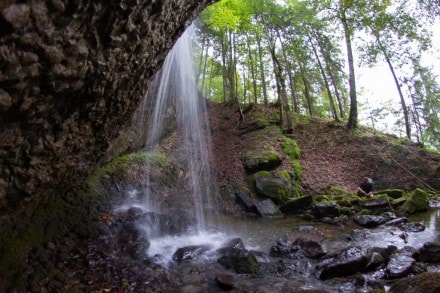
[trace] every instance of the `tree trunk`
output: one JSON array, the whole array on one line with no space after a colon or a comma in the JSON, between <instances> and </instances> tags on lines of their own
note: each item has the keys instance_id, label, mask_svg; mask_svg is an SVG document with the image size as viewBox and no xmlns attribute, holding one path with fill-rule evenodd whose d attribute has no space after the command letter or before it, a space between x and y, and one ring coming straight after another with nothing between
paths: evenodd
<instances>
[{"instance_id":1,"label":"tree trunk","mask_svg":"<svg viewBox=\"0 0 440 293\"><path fill-rule=\"evenodd\" d=\"M347 58L349 69L349 82L350 104L350 108L348 121L347 126L348 129L353 129L357 128L358 124L358 113L357 104L356 85L355 80L354 61L351 40L351 35L348 23L343 10L342 13L342 17L340 18L343 26L345 39L346 43L347 53Z\"/></svg>"},{"instance_id":2,"label":"tree trunk","mask_svg":"<svg viewBox=\"0 0 440 293\"><path fill-rule=\"evenodd\" d=\"M311 45L312 50L318 63L319 68L324 81L325 86L327 91L332 113L333 118L335 121L339 121L339 118L336 109L333 97L330 88L326 75L325 71L323 67L316 49L310 36L308 36L310 45Z\"/></svg>"},{"instance_id":3,"label":"tree trunk","mask_svg":"<svg viewBox=\"0 0 440 293\"><path fill-rule=\"evenodd\" d=\"M256 75L254 63L254 58L251 49L249 37L250 36L246 35L246 39L247 43L248 53L250 65L251 73L253 87L253 91L254 103L256 104L258 103L257 88Z\"/></svg>"},{"instance_id":4,"label":"tree trunk","mask_svg":"<svg viewBox=\"0 0 440 293\"><path fill-rule=\"evenodd\" d=\"M403 95L402 90L395 72L391 62L387 55L385 54L384 53L386 61L389 67L393 77L396 86L398 91L403 112L406 132L406 137L411 140L411 128L409 118L408 108L407 108L405 100Z\"/></svg>"},{"instance_id":5,"label":"tree trunk","mask_svg":"<svg viewBox=\"0 0 440 293\"><path fill-rule=\"evenodd\" d=\"M257 42L259 57L260 73L261 77L262 89L264 105L266 106L268 105L268 101L267 92L265 75L264 70L263 54L261 44L261 37L257 35Z\"/></svg>"}]
</instances>

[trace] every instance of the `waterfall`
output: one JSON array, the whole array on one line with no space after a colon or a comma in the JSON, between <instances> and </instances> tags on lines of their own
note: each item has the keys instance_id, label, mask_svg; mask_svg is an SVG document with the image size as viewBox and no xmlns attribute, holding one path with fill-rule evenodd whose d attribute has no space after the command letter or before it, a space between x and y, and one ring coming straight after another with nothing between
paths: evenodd
<instances>
[{"instance_id":1,"label":"waterfall","mask_svg":"<svg viewBox=\"0 0 440 293\"><path fill-rule=\"evenodd\" d=\"M207 227L205 209L212 207L215 191L213 181L210 177L211 169L210 165L211 147L209 121L207 115L207 101L199 95L195 79L193 45L195 28L191 25L178 40L165 59L163 66L150 87L147 96L155 99L154 110L150 116L149 127L147 134L147 151L153 150L170 131L171 126L175 127L175 132L178 139L178 145L175 152L179 154L179 162L184 183L182 187L190 198L182 198L181 201L190 201L192 206L192 216L195 221L194 230L198 233L205 231ZM169 214L166 207L160 203L159 197L151 187L150 178L147 177L146 206L149 211L159 214ZM157 225L147 228L150 239L167 235L168 231L162 231Z\"/></svg>"}]
</instances>

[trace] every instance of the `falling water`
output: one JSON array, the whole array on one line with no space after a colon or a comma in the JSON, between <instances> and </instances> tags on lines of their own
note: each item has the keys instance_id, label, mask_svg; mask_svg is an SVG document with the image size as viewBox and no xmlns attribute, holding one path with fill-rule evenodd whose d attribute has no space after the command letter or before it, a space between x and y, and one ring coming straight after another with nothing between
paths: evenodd
<instances>
[{"instance_id":1,"label":"falling water","mask_svg":"<svg viewBox=\"0 0 440 293\"><path fill-rule=\"evenodd\" d=\"M179 141L177 151L183 173L185 192L189 194L190 199L181 199L185 201L191 200L193 208L192 215L195 220L194 231L199 232L206 231L206 222L204 210L210 207L210 202L215 192L210 175L210 155L211 145L206 101L199 96L196 84L193 63L194 58L192 45L194 33L194 29L191 25L179 39L167 56L161 70L150 87L155 94L155 107L150 119L147 142L147 150L153 150L169 132L170 124L175 123L176 131ZM158 202L157 197L151 187L148 187L146 204L148 209L153 212L163 214L168 214ZM159 231L158 227L150 227L148 232L152 238L166 235L168 231ZM174 121L170 121L169 117L175 117ZM151 186L149 181L146 186Z\"/></svg>"}]
</instances>

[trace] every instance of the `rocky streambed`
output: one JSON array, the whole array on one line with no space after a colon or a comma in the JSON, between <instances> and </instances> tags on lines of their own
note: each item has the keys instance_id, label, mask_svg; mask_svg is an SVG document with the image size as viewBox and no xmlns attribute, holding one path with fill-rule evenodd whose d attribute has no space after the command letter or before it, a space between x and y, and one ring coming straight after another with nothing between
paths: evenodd
<instances>
[{"instance_id":1,"label":"rocky streambed","mask_svg":"<svg viewBox=\"0 0 440 293\"><path fill-rule=\"evenodd\" d=\"M423 288L439 288L438 279L440 272L440 210L434 200L429 211L409 217L396 217L389 213L387 221L374 227L362 227L355 218L348 217L344 223L330 224L326 221L305 219L296 215L287 215L275 218L264 218L251 214L220 215L215 224L220 225L200 234L190 231L191 223L185 223L168 216L151 213L138 206L126 206L124 197L141 196L141 191L121 190L123 195L107 213L101 215L102 233L96 240L84 241L73 233L56 243L47 243L44 248L34 250L30 255L26 281L23 290L36 292L62 290L77 292L216 292L224 291L241 292L368 292L374 289L400 292L396 284L415 277L424 278ZM174 231L174 236L148 240L145 228L153 222ZM417 286L416 281L412 281L412 285Z\"/></svg>"}]
</instances>

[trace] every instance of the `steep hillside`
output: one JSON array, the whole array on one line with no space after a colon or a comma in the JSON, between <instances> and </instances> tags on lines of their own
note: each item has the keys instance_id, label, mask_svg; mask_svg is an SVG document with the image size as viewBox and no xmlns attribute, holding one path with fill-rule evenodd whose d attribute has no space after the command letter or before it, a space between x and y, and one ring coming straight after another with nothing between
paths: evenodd
<instances>
[{"instance_id":1,"label":"steep hillside","mask_svg":"<svg viewBox=\"0 0 440 293\"><path fill-rule=\"evenodd\" d=\"M440 189L439 170L440 155L422 150L417 144L362 127L358 130L350 132L346 131L344 125L320 118L295 117L293 133L286 135L281 133L277 124L278 118L278 110L275 106L266 107L258 106L244 107L244 123L239 120L238 107L210 104L210 114L215 160L215 172L220 188L225 187L230 183L236 183L246 187L246 173L242 163L243 156L250 150L257 150L261 151L271 149L283 155L282 168L289 168L289 164L281 145L284 137L288 136L296 140L301 152L299 159L302 170L300 178L304 193L316 194L329 186L337 186L349 191L354 191L364 175L373 178L377 189L391 188L412 189L419 187L426 189Z\"/></svg>"}]
</instances>

